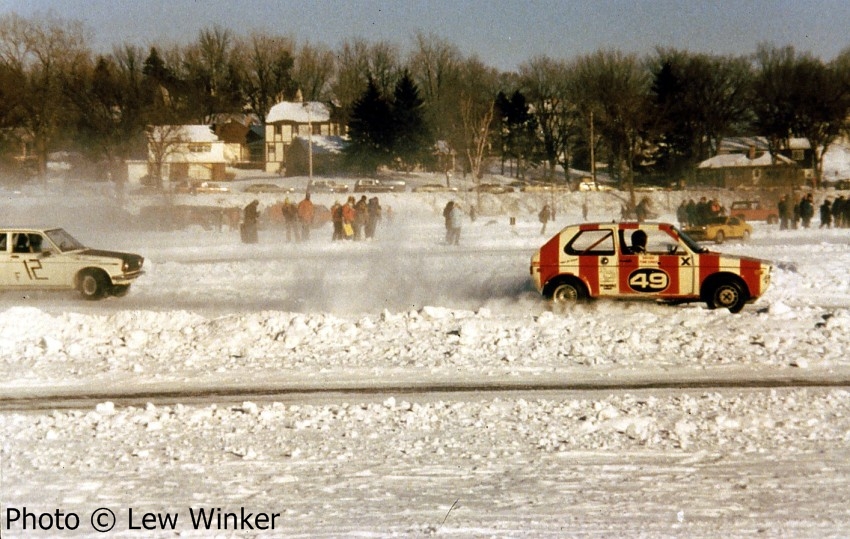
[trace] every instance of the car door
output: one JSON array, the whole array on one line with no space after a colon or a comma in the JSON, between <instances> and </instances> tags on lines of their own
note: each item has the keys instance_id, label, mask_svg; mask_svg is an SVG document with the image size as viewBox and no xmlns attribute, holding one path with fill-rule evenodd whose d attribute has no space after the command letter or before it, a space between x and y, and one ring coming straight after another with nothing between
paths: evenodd
<instances>
[{"instance_id":1,"label":"car door","mask_svg":"<svg viewBox=\"0 0 850 539\"><path fill-rule=\"evenodd\" d=\"M7 286L27 288L47 288L58 287L66 285L64 277L65 269L60 256L55 256L59 253L52 247L52 243L39 232L19 232L11 234L10 252L8 253L9 267L10 271L4 272L9 280Z\"/></svg>"},{"instance_id":2,"label":"car door","mask_svg":"<svg viewBox=\"0 0 850 539\"><path fill-rule=\"evenodd\" d=\"M650 298L673 299L677 297L687 297L693 294L693 277L694 273L693 258L675 236L657 226L640 228L647 234L646 250L642 253L635 253L631 248L631 236L637 229L621 229L619 235L619 247L620 253L618 258L619 276L619 294L626 297L640 296Z\"/></svg>"}]
</instances>

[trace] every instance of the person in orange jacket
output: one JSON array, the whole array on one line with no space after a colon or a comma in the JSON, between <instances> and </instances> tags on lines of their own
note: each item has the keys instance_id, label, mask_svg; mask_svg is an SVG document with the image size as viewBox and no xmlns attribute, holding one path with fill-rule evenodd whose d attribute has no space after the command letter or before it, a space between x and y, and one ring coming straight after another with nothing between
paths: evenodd
<instances>
[{"instance_id":1,"label":"person in orange jacket","mask_svg":"<svg viewBox=\"0 0 850 539\"><path fill-rule=\"evenodd\" d=\"M310 229L311 229L315 213L315 209L313 204L310 199L310 193L307 192L304 199L298 204L297 213L301 228L300 240L308 240L310 236Z\"/></svg>"}]
</instances>

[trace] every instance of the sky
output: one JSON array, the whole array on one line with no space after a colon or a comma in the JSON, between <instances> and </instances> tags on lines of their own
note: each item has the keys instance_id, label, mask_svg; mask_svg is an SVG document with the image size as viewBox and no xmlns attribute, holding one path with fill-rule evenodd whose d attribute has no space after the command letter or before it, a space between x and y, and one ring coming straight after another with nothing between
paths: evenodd
<instances>
[{"instance_id":1,"label":"sky","mask_svg":"<svg viewBox=\"0 0 850 539\"><path fill-rule=\"evenodd\" d=\"M761 42L794 46L798 51L807 52L829 61L850 45L847 23L850 19L850 3L846 0L654 0L582 0L350 0L346 1L310 0L297 2L273 0L0 0L0 13L14 12L26 17L51 13L61 18L83 21L92 33L92 47L98 52L110 52L113 46L127 42L140 45L156 43L186 44L194 40L201 29L219 25L245 36L255 29L293 37L300 43L324 44L334 49L347 39L386 40L408 51L417 32L429 33L455 44L465 56L476 55L488 65L509 72L537 55L568 59L602 49L616 49L627 53L650 54L659 46L716 54L750 54Z\"/></svg>"}]
</instances>

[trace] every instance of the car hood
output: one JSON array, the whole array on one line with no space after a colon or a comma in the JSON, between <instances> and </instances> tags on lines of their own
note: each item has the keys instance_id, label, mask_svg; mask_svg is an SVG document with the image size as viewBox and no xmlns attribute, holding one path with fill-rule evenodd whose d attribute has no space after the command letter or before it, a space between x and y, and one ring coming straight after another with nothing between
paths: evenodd
<instances>
[{"instance_id":1,"label":"car hood","mask_svg":"<svg viewBox=\"0 0 850 539\"><path fill-rule=\"evenodd\" d=\"M97 249L86 249L79 252L79 254L90 256L119 259L128 264L130 271L139 270L143 264L144 258L140 255L129 253Z\"/></svg>"}]
</instances>

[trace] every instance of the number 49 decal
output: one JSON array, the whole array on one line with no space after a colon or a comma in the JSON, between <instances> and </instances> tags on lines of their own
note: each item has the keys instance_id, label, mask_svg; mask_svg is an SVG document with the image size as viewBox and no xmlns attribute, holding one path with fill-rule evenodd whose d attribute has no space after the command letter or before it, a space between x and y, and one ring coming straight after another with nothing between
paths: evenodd
<instances>
[{"instance_id":1,"label":"number 49 decal","mask_svg":"<svg viewBox=\"0 0 850 539\"><path fill-rule=\"evenodd\" d=\"M629 275L628 282L630 288L638 292L647 293L661 292L669 286L669 277L667 273L659 269L644 268L635 270Z\"/></svg>"}]
</instances>

